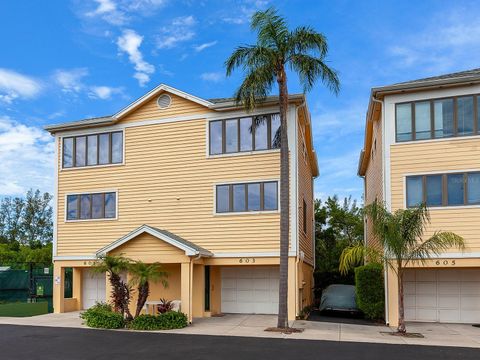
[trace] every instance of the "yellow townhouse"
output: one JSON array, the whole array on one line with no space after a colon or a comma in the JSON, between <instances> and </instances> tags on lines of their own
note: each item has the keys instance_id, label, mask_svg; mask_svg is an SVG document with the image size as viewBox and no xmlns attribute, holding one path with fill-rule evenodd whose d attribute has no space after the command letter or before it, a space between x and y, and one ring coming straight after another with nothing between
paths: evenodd
<instances>
[{"instance_id":1,"label":"yellow townhouse","mask_svg":"<svg viewBox=\"0 0 480 360\"><path fill-rule=\"evenodd\" d=\"M108 301L110 294L105 274L96 275L90 270L97 257L104 254L119 254L149 263L160 262L169 274L167 289L159 283L152 286L148 302L154 304L162 298L180 301L181 309L190 319L224 313L274 314L278 312L279 250L279 151L275 137L279 128L279 106L277 97L269 97L251 113L247 113L230 98L203 99L166 85L160 85L112 116L82 120L45 127L56 139L54 251L54 311L58 313L86 309L97 302ZM288 130L290 153L291 210L289 264L288 316L292 321L303 307L312 303L314 250L313 180L318 174L318 165L313 147L310 117L304 94L289 95ZM73 271L73 296L65 299L64 291L66 268Z\"/></svg>"},{"instance_id":2,"label":"yellow townhouse","mask_svg":"<svg viewBox=\"0 0 480 360\"><path fill-rule=\"evenodd\" d=\"M453 249L430 260L424 265L412 264L405 274L405 316L407 321L470 323L480 323L480 69L467 71L411 81L372 89L367 114L364 146L360 156L358 174L364 178L366 204L370 203L377 199L384 202L390 211L410 207L423 202L430 208L431 223L428 227L425 236L431 236L434 231L452 231L464 237L467 247L463 253ZM397 324L398 318L397 279L391 270L386 275L386 323ZM375 244L370 223L366 220L366 243Z\"/></svg>"}]
</instances>

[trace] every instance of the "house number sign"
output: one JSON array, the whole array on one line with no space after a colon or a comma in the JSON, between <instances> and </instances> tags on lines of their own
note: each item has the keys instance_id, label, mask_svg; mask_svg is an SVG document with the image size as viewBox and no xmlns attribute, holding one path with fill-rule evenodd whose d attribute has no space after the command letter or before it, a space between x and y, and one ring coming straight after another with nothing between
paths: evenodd
<instances>
[{"instance_id":1,"label":"house number sign","mask_svg":"<svg viewBox=\"0 0 480 360\"><path fill-rule=\"evenodd\" d=\"M255 263L255 258L240 258L239 261L239 263L243 264L254 263Z\"/></svg>"},{"instance_id":2,"label":"house number sign","mask_svg":"<svg viewBox=\"0 0 480 360\"><path fill-rule=\"evenodd\" d=\"M436 260L435 263L435 265L440 266L448 266L446 265L454 266L456 265L455 260Z\"/></svg>"}]
</instances>

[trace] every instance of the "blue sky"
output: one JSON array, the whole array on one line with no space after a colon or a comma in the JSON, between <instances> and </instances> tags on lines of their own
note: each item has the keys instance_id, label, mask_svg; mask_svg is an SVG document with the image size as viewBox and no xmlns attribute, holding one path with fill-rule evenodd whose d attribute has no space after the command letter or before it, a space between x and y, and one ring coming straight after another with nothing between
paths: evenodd
<instances>
[{"instance_id":1,"label":"blue sky","mask_svg":"<svg viewBox=\"0 0 480 360\"><path fill-rule=\"evenodd\" d=\"M165 83L204 98L231 96L241 80L241 72L225 79L223 62L237 45L255 42L249 27L249 18L254 11L274 5L287 17L291 27L308 24L327 36L330 48L328 63L339 72L342 88L337 98L319 84L308 96L321 175L316 181L316 197L336 194L361 199L362 181L356 175L358 154L362 146L365 115L371 87L478 67L480 51L480 7L476 1L293 1L245 0L241 1L145 0L70 0L28 1L0 1L0 42L2 50L0 58L0 196L22 194L30 187L53 191L53 139L42 129L44 125L95 116L112 114L160 83ZM302 91L296 79L290 75L289 87L290 93Z\"/></svg>"}]
</instances>

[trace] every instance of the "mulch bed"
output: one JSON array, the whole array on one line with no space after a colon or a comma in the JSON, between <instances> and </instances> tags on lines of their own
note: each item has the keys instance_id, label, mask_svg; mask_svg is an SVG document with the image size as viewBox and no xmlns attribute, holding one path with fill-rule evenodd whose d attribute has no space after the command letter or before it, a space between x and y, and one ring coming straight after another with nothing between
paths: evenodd
<instances>
[{"instance_id":1,"label":"mulch bed","mask_svg":"<svg viewBox=\"0 0 480 360\"><path fill-rule=\"evenodd\" d=\"M285 334L300 333L304 331L304 329L296 328L287 327L289 328L268 327L270 328L265 329L265 331L272 332L282 333Z\"/></svg>"}]
</instances>

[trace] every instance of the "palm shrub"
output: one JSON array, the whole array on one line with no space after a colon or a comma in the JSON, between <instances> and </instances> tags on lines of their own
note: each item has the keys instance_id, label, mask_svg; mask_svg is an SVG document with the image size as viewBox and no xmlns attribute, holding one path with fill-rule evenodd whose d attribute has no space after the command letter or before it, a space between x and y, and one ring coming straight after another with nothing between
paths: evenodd
<instances>
[{"instance_id":1,"label":"palm shrub","mask_svg":"<svg viewBox=\"0 0 480 360\"><path fill-rule=\"evenodd\" d=\"M257 39L256 44L237 47L225 63L227 76L231 75L236 68L242 68L246 73L242 83L234 95L238 104L243 104L247 111L253 110L258 102L264 100L276 83L279 93L280 121L280 131L275 136L274 141L280 144L280 270L278 328L288 328L287 316L289 226L289 155L287 123L288 101L287 69L297 74L305 92L311 90L317 80L322 81L329 89L335 93L339 92L339 80L336 72L325 63L326 56L328 52L327 40L324 35L307 26L303 26L290 30L285 19L272 7L264 11L259 11L253 14L251 21L251 29L257 33ZM262 117L257 117L253 123L252 130L262 122Z\"/></svg>"},{"instance_id":2,"label":"palm shrub","mask_svg":"<svg viewBox=\"0 0 480 360\"><path fill-rule=\"evenodd\" d=\"M127 320L131 320L132 316L129 309L131 288L122 280L120 274L129 269L130 260L120 255L103 255L98 258L98 260L92 270L97 273L107 273L109 277L109 281L112 289L111 297L114 311L119 312L122 316L126 316Z\"/></svg>"},{"instance_id":3,"label":"palm shrub","mask_svg":"<svg viewBox=\"0 0 480 360\"><path fill-rule=\"evenodd\" d=\"M160 281L164 287L168 286L167 278L169 274L163 270L160 263L147 264L141 261L135 261L129 265L129 270L131 277L131 285L137 286L138 297L136 306L135 317L138 317L145 304L150 292L150 282L156 282Z\"/></svg>"},{"instance_id":4,"label":"palm shrub","mask_svg":"<svg viewBox=\"0 0 480 360\"><path fill-rule=\"evenodd\" d=\"M404 292L403 281L405 268L413 263L419 263L423 264L434 256L437 256L451 248L456 248L463 251L465 247L464 238L452 232L436 231L431 237L424 239L424 234L426 227L430 222L430 215L425 203L413 208L399 209L392 213L387 210L384 204L376 201L365 207L365 213L370 219L373 226L373 232L379 241L382 252L377 248L361 245L353 245L343 250L340 260L339 270L344 274L365 259L370 262L383 263L396 274L398 285L398 308L399 314L397 331L402 334L406 333L406 327L404 317Z\"/></svg>"}]
</instances>

